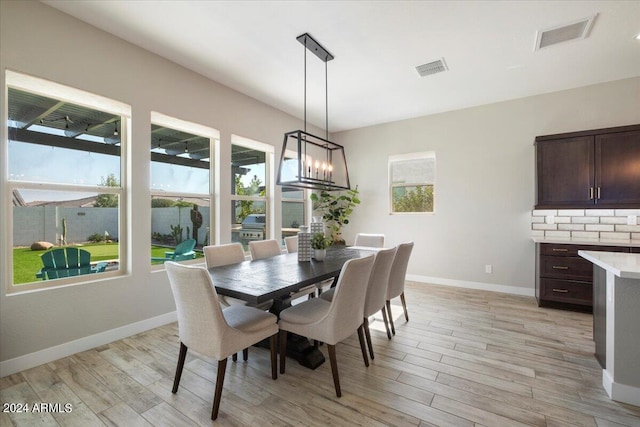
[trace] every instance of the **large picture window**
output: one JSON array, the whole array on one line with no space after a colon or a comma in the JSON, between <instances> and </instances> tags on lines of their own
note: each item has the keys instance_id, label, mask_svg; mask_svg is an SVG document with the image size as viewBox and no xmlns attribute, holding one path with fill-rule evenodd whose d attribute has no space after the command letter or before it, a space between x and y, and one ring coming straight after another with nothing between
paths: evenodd
<instances>
[{"instance_id":1,"label":"large picture window","mask_svg":"<svg viewBox=\"0 0 640 427\"><path fill-rule=\"evenodd\" d=\"M247 251L249 241L269 239L272 233L272 219L270 197L272 197L272 181L271 177L273 166L273 147L269 145L233 135L232 140L232 157L231 161L232 189L231 196L232 242L241 242Z\"/></svg>"},{"instance_id":2,"label":"large picture window","mask_svg":"<svg viewBox=\"0 0 640 427\"><path fill-rule=\"evenodd\" d=\"M389 156L390 210L392 214L403 213L434 213L435 179L435 165L436 158L434 152L421 152L401 155Z\"/></svg>"},{"instance_id":3,"label":"large picture window","mask_svg":"<svg viewBox=\"0 0 640 427\"><path fill-rule=\"evenodd\" d=\"M183 261L202 257L202 247L211 244L215 231L211 226L212 174L212 153L219 135L216 130L192 123L168 117L158 113L153 113L151 131L151 217L152 221L151 240L151 264L163 264L166 260Z\"/></svg>"},{"instance_id":4,"label":"large picture window","mask_svg":"<svg viewBox=\"0 0 640 427\"><path fill-rule=\"evenodd\" d=\"M61 85L7 71L8 148L7 161L8 177L6 188L12 197L9 223L13 230L11 242L3 242L11 259L11 276L9 292L33 289L83 281L116 274L122 271L126 240L124 206L125 200L123 147L127 138L129 122L129 106Z\"/></svg>"}]
</instances>

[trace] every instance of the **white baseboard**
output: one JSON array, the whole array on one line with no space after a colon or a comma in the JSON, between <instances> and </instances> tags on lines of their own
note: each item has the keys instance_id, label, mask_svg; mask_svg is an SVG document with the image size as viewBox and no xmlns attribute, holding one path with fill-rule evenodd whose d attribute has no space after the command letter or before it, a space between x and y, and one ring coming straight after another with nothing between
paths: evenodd
<instances>
[{"instance_id":1,"label":"white baseboard","mask_svg":"<svg viewBox=\"0 0 640 427\"><path fill-rule=\"evenodd\" d=\"M134 335L178 320L176 311L155 317L85 337L8 360L0 362L0 377L4 377L28 369L102 345Z\"/></svg>"},{"instance_id":2,"label":"white baseboard","mask_svg":"<svg viewBox=\"0 0 640 427\"><path fill-rule=\"evenodd\" d=\"M607 370L603 370L603 386L612 400L637 406L640 406L640 387L631 386L615 382Z\"/></svg>"},{"instance_id":3,"label":"white baseboard","mask_svg":"<svg viewBox=\"0 0 640 427\"><path fill-rule=\"evenodd\" d=\"M535 296L535 289L513 286L502 285L487 283L467 281L434 277L407 274L406 279L411 281L464 288L481 290L527 296Z\"/></svg>"}]
</instances>

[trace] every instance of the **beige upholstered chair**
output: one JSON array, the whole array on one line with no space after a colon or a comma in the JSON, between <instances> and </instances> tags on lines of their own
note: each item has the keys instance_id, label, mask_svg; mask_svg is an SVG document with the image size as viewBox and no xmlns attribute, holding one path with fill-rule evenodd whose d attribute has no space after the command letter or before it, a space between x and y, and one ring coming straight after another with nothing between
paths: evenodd
<instances>
[{"instance_id":1,"label":"beige upholstered chair","mask_svg":"<svg viewBox=\"0 0 640 427\"><path fill-rule=\"evenodd\" d=\"M349 260L345 263L339 276L333 301L329 302L320 298L314 298L283 310L280 314L280 372L284 375L285 369L287 334L290 332L327 343L336 394L339 398L341 394L335 349L335 345L348 337L357 330L361 346L363 358L367 367L369 363L364 345L363 319L364 301L368 282L375 256L370 255L363 258Z\"/></svg>"},{"instance_id":2,"label":"beige upholstered chair","mask_svg":"<svg viewBox=\"0 0 640 427\"><path fill-rule=\"evenodd\" d=\"M294 253L298 252L298 237L299 236L295 235L293 236L285 237L284 241L285 241L286 248L288 253Z\"/></svg>"},{"instance_id":3,"label":"beige upholstered chair","mask_svg":"<svg viewBox=\"0 0 640 427\"><path fill-rule=\"evenodd\" d=\"M239 263L245 261L245 254L241 243L233 243L203 247L203 251L207 268L216 267ZM218 300L223 308L236 304L247 305L247 301L226 296L219 295ZM270 300L255 307L263 310L269 310L274 301ZM243 360L248 360L248 349L243 349ZM233 361L237 361L237 355L233 353Z\"/></svg>"},{"instance_id":4,"label":"beige upholstered chair","mask_svg":"<svg viewBox=\"0 0 640 427\"><path fill-rule=\"evenodd\" d=\"M245 256L243 248L240 243L231 243L212 246L207 246L203 247L207 268L222 266L239 263L245 261Z\"/></svg>"},{"instance_id":5,"label":"beige upholstered chair","mask_svg":"<svg viewBox=\"0 0 640 427\"><path fill-rule=\"evenodd\" d=\"M275 240L258 240L249 242L249 247L251 254L252 260L255 260L267 258L283 254L279 243Z\"/></svg>"},{"instance_id":6,"label":"beige upholstered chair","mask_svg":"<svg viewBox=\"0 0 640 427\"><path fill-rule=\"evenodd\" d=\"M218 414L228 356L270 337L272 378L277 379L277 370L276 351L278 328L276 315L254 308L241 305L233 305L224 309L219 304L215 288L207 269L200 267L183 265L173 262L166 262L165 265L177 309L180 349L172 393L177 392L188 348L201 354L218 360L217 377L211 418L215 420Z\"/></svg>"},{"instance_id":7,"label":"beige upholstered chair","mask_svg":"<svg viewBox=\"0 0 640 427\"><path fill-rule=\"evenodd\" d=\"M398 245L397 252L391 269L387 291L386 300L387 312L392 332L395 336L395 330L391 308L390 300L400 295L406 321L409 320L404 293L405 281L408 262L414 245L414 242L409 242ZM391 339L391 335L387 330L388 338Z\"/></svg>"},{"instance_id":8,"label":"beige upholstered chair","mask_svg":"<svg viewBox=\"0 0 640 427\"><path fill-rule=\"evenodd\" d=\"M384 246L385 237L384 234L372 234L358 233L355 238L354 246L358 246L379 248L385 247Z\"/></svg>"},{"instance_id":9,"label":"beige upholstered chair","mask_svg":"<svg viewBox=\"0 0 640 427\"><path fill-rule=\"evenodd\" d=\"M387 334L390 335L388 321L386 313L385 305L387 289L392 265L397 251L396 247L388 249L381 249L376 253L374 263L368 284L364 307L364 321L363 325L370 357L374 360L374 355L369 326L369 317L381 310ZM335 292L335 288L333 288L321 294L320 298L330 301L332 300Z\"/></svg>"}]
</instances>

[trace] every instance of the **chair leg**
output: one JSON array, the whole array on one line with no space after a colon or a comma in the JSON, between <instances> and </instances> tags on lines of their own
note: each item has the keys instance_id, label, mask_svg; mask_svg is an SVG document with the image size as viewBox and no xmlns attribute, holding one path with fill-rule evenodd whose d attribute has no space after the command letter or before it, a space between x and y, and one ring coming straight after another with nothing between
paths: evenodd
<instances>
[{"instance_id":1,"label":"chair leg","mask_svg":"<svg viewBox=\"0 0 640 427\"><path fill-rule=\"evenodd\" d=\"M280 374L284 374L285 372L286 357L287 347L287 336L288 332L284 330L280 330L279 332L280 338L280 344L279 348L280 356Z\"/></svg>"},{"instance_id":2,"label":"chair leg","mask_svg":"<svg viewBox=\"0 0 640 427\"><path fill-rule=\"evenodd\" d=\"M365 317L364 320L364 330L367 343L367 346L369 351L369 355L372 360L374 359L374 354L372 346L372 342L371 338L369 325L369 321L367 317Z\"/></svg>"},{"instance_id":3,"label":"chair leg","mask_svg":"<svg viewBox=\"0 0 640 427\"><path fill-rule=\"evenodd\" d=\"M392 334L395 335L395 330L392 313L391 308L390 300L387 300L386 303L388 317L391 328Z\"/></svg>"},{"instance_id":4,"label":"chair leg","mask_svg":"<svg viewBox=\"0 0 640 427\"><path fill-rule=\"evenodd\" d=\"M341 392L339 378L335 349L335 345L327 345L330 361L333 378L335 388L337 397L341 397Z\"/></svg>"},{"instance_id":5,"label":"chair leg","mask_svg":"<svg viewBox=\"0 0 640 427\"><path fill-rule=\"evenodd\" d=\"M244 348L246 349L243 349L243 360L246 361L248 360L248 348Z\"/></svg>"},{"instance_id":6,"label":"chair leg","mask_svg":"<svg viewBox=\"0 0 640 427\"><path fill-rule=\"evenodd\" d=\"M369 365L369 363L366 350L365 347L364 328L362 324L357 329L361 350L362 354L365 365L367 368Z\"/></svg>"},{"instance_id":7,"label":"chair leg","mask_svg":"<svg viewBox=\"0 0 640 427\"><path fill-rule=\"evenodd\" d=\"M215 390L213 406L211 419L213 420L217 419L220 403L223 386L227 362L227 358L223 359L218 362L217 376Z\"/></svg>"},{"instance_id":8,"label":"chair leg","mask_svg":"<svg viewBox=\"0 0 640 427\"><path fill-rule=\"evenodd\" d=\"M272 379L277 379L277 350L278 340L277 342L278 332L270 337L270 353L271 361Z\"/></svg>"},{"instance_id":9,"label":"chair leg","mask_svg":"<svg viewBox=\"0 0 640 427\"><path fill-rule=\"evenodd\" d=\"M389 341L392 337L386 312L386 308L383 306L381 310L382 312L383 319L385 326L386 333L388 337Z\"/></svg>"},{"instance_id":10,"label":"chair leg","mask_svg":"<svg viewBox=\"0 0 640 427\"><path fill-rule=\"evenodd\" d=\"M237 353L234 353L232 356L232 360L233 362L237 362Z\"/></svg>"},{"instance_id":11,"label":"chair leg","mask_svg":"<svg viewBox=\"0 0 640 427\"><path fill-rule=\"evenodd\" d=\"M177 364L172 393L176 393L179 385L187 353L188 347L181 342L180 344L179 357Z\"/></svg>"},{"instance_id":12,"label":"chair leg","mask_svg":"<svg viewBox=\"0 0 640 427\"><path fill-rule=\"evenodd\" d=\"M408 323L409 320L408 313L406 305L405 297L404 292L400 295L400 296L404 312L405 318Z\"/></svg>"}]
</instances>

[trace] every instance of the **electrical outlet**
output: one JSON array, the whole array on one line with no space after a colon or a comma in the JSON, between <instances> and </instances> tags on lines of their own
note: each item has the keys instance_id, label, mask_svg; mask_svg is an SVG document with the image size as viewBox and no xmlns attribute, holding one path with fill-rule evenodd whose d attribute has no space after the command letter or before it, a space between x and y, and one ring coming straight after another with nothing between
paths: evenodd
<instances>
[{"instance_id":1,"label":"electrical outlet","mask_svg":"<svg viewBox=\"0 0 640 427\"><path fill-rule=\"evenodd\" d=\"M485 273L491 273L493 272L493 268L491 264L487 264L486 266L485 264Z\"/></svg>"},{"instance_id":2,"label":"electrical outlet","mask_svg":"<svg viewBox=\"0 0 640 427\"><path fill-rule=\"evenodd\" d=\"M627 218L627 225L638 225L637 216L635 215L629 215Z\"/></svg>"}]
</instances>

